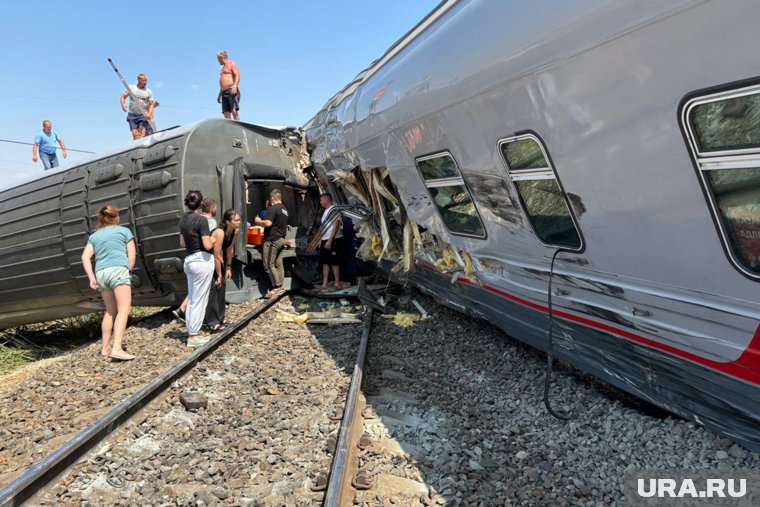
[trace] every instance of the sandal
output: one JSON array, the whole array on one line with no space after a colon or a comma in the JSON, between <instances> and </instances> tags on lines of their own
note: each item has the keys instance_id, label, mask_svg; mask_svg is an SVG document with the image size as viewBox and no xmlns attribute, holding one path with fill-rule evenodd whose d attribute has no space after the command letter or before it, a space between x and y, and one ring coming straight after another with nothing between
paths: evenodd
<instances>
[{"instance_id":1,"label":"sandal","mask_svg":"<svg viewBox=\"0 0 760 507\"><path fill-rule=\"evenodd\" d=\"M136 356L129 354L125 353L121 354L122 353L116 354L113 353L108 356L112 361L129 361L135 359Z\"/></svg>"},{"instance_id":2,"label":"sandal","mask_svg":"<svg viewBox=\"0 0 760 507\"><path fill-rule=\"evenodd\" d=\"M221 323L211 327L210 332L213 333L217 333L225 330L227 326L222 323Z\"/></svg>"}]
</instances>

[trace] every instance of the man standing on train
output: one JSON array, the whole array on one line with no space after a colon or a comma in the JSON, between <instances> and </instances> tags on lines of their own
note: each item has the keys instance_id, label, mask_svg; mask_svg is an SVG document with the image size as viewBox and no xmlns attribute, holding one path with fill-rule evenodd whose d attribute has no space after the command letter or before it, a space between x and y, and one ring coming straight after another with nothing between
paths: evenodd
<instances>
[{"instance_id":1,"label":"man standing on train","mask_svg":"<svg viewBox=\"0 0 760 507\"><path fill-rule=\"evenodd\" d=\"M64 142L56 132L52 130L52 124L50 120L44 120L42 123L42 131L35 136L33 147L33 162L37 163L38 155L42 162L45 170L60 166L59 165L56 152L56 141L60 146L63 158L67 158L67 151Z\"/></svg>"},{"instance_id":2,"label":"man standing on train","mask_svg":"<svg viewBox=\"0 0 760 507\"><path fill-rule=\"evenodd\" d=\"M120 98L120 103L123 111L128 113L127 119L134 140L145 137L147 131L150 127L149 123L153 118L153 112L155 106L153 92L147 86L148 77L144 74L138 74L136 85L129 85L129 91L122 94ZM126 99L131 99L127 108Z\"/></svg>"},{"instance_id":3,"label":"man standing on train","mask_svg":"<svg viewBox=\"0 0 760 507\"><path fill-rule=\"evenodd\" d=\"M236 62L230 60L226 51L218 51L217 56L218 63L223 66L220 73L219 83L220 87L217 100L222 106L223 116L228 119L240 120L238 113L240 101L240 91L238 87L240 80L240 73Z\"/></svg>"}]
</instances>

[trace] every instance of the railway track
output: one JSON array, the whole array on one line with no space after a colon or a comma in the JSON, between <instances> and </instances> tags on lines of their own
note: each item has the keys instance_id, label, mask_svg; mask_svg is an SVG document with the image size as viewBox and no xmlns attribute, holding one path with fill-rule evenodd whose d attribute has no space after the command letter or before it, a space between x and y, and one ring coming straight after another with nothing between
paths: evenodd
<instances>
[{"instance_id":1,"label":"railway track","mask_svg":"<svg viewBox=\"0 0 760 507\"><path fill-rule=\"evenodd\" d=\"M42 489L41 482L8 498L6 486L0 498L0 504L17 504L27 497L30 504L273 505L459 505L505 503L532 505L609 505L623 502L619 483L626 469L670 466L754 468L760 466L760 457L690 423L671 417L650 417L624 403L623 393L559 367L551 391L556 404L574 409L572 420L565 424L548 416L541 402L543 361L541 354L510 340L485 322L463 317L422 296L418 300L431 317L404 328L396 320L367 312L362 324L300 325L279 317L320 309L318 301L289 296L247 314L248 323L197 353L205 358L184 359L195 364L183 377L164 379L165 389L133 415L121 414L122 425L84 454L48 474L55 479ZM188 412L180 405L180 396L196 390L208 399L208 408Z\"/></svg>"},{"instance_id":2,"label":"railway track","mask_svg":"<svg viewBox=\"0 0 760 507\"><path fill-rule=\"evenodd\" d=\"M230 362L231 354L220 349L230 338L248 330L249 337L256 337L257 320L279 302L279 298L272 300L247 314L205 346L193 351L36 464L0 491L0 505L19 505L28 500L42 504L75 503L82 501L113 504L133 502L139 496L141 501L184 497L185 501L210 503L235 497L235 490L244 488L244 482L233 466L228 469L224 464L236 461L219 459L217 467L199 468L192 477L202 484L192 487L191 499L181 487L165 491L151 491L138 485L150 479L150 473L138 479L135 468L149 457L144 454L146 446L164 447L164 436L150 428L171 429L172 424L166 424L167 416L182 419L183 413L175 409L177 388L199 369L210 370L206 363ZM277 502L279 497L286 501L302 488L302 501L324 501L324 505L350 505L353 496L349 493L351 478L347 476L355 467L353 454L348 450L358 439L350 429L360 427L351 422L356 420L363 359L369 337L372 315L370 310L364 318L363 329L360 340L356 339L359 351L350 369L348 364L333 364L335 370L351 370L350 384L339 387L337 398L328 400L328 418L334 427L342 419L343 423L339 432L331 428L319 428L319 433L325 437L321 446L326 453L310 471L309 477L300 477L301 487L295 488L281 481L273 488L256 490L257 500ZM309 387L270 376L258 390L260 396L286 398L288 389L307 391ZM215 392L207 385L203 391L213 404L226 402L217 398L222 395L233 401L237 395L250 395L237 384L226 389L228 393ZM207 440L195 449L184 448L178 452L184 457L213 448L220 443ZM263 443L247 441L237 446L244 450L263 450L273 443L265 439ZM270 469L273 462L287 457L275 453L265 457L263 468ZM193 415L219 417L210 407ZM174 408L161 416L160 405L169 401ZM230 428L244 426L248 422L242 420L228 421ZM284 423L292 431L299 423L287 418ZM193 397L189 388L183 388L180 396ZM207 477L215 476L213 481L198 481L205 473ZM249 412L245 416L255 425L255 415ZM329 467L324 458L328 455L335 458ZM252 428L255 435L264 432L262 427ZM214 482L218 487L205 488L207 482ZM211 357L221 353L226 354L220 359ZM122 454L118 447L131 449ZM300 458L294 454L288 457L296 461ZM137 458L133 463L123 457ZM220 374L215 371L210 377L215 378ZM168 446L177 449L176 441ZM286 465L298 467L297 462Z\"/></svg>"},{"instance_id":3,"label":"railway track","mask_svg":"<svg viewBox=\"0 0 760 507\"><path fill-rule=\"evenodd\" d=\"M219 347L238 331L277 302L277 297L234 322L230 328L214 337L212 341L189 354L138 391L130 396L70 440L30 468L18 478L0 490L0 505L19 505L35 494L50 481L60 474L127 420L133 416L148 403L163 392L172 382L183 375Z\"/></svg>"}]
</instances>

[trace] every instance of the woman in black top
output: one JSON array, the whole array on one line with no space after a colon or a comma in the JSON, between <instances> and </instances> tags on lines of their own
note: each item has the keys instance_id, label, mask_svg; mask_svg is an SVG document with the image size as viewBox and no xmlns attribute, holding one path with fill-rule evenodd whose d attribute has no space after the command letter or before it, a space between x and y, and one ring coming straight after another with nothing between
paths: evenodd
<instances>
[{"instance_id":1,"label":"woman in black top","mask_svg":"<svg viewBox=\"0 0 760 507\"><path fill-rule=\"evenodd\" d=\"M212 332L218 332L224 329L226 281L231 279L232 273L231 268L235 242L239 233L241 220L238 212L232 208L224 212L221 223L212 233L215 270L211 286L211 290L205 316L205 322Z\"/></svg>"},{"instance_id":2,"label":"woman in black top","mask_svg":"<svg viewBox=\"0 0 760 507\"><path fill-rule=\"evenodd\" d=\"M214 260L211 252L214 241L210 233L207 219L200 214L200 209L203 196L200 191L189 191L184 201L188 211L181 219L179 224L180 232L180 245L186 249L184 268L187 277L188 293L188 304L186 312L186 324L188 332L187 346L196 347L205 344L211 338L199 334L202 325L209 296L209 290L214 270Z\"/></svg>"}]
</instances>

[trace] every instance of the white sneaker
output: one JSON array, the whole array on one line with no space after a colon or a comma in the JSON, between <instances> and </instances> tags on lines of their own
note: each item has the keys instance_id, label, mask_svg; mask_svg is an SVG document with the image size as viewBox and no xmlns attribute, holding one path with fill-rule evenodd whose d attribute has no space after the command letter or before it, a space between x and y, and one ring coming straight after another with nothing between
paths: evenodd
<instances>
[{"instance_id":1,"label":"white sneaker","mask_svg":"<svg viewBox=\"0 0 760 507\"><path fill-rule=\"evenodd\" d=\"M211 339L211 337L202 335L195 335L188 338L187 342L187 346L193 348L199 347L208 343Z\"/></svg>"}]
</instances>

